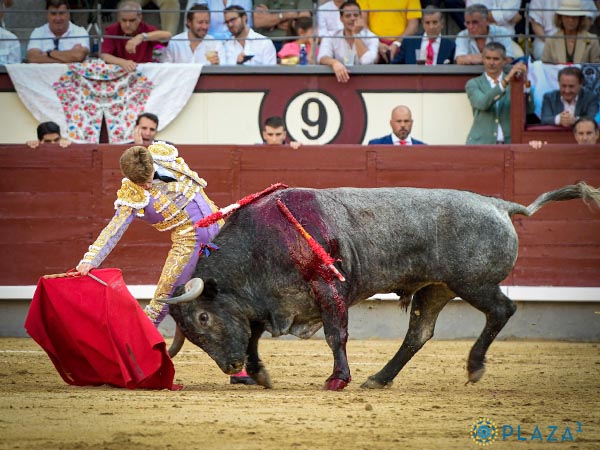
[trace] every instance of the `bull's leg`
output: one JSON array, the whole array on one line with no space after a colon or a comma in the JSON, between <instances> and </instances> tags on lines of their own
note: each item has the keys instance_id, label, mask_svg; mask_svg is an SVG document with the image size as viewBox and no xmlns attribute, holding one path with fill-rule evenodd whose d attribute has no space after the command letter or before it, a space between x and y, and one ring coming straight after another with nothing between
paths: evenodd
<instances>
[{"instance_id":1,"label":"bull's leg","mask_svg":"<svg viewBox=\"0 0 600 450\"><path fill-rule=\"evenodd\" d=\"M333 283L317 282L313 282L312 287L320 307L323 324L323 328L327 343L332 351L334 359L334 365L332 373L325 382L324 389L329 390L343 390L351 380L351 376L346 353L346 347L348 336L348 310L347 305Z\"/></svg>"},{"instance_id":2,"label":"bull's leg","mask_svg":"<svg viewBox=\"0 0 600 450\"><path fill-rule=\"evenodd\" d=\"M264 325L259 323L251 323L251 334L247 350L247 356L246 369L249 376L259 385L268 389L272 388L272 385L270 377L264 365L260 359L258 352L258 342L264 330Z\"/></svg>"},{"instance_id":3,"label":"bull's leg","mask_svg":"<svg viewBox=\"0 0 600 450\"><path fill-rule=\"evenodd\" d=\"M474 383L480 380L484 373L485 369L485 357L487 350L498 334L516 310L516 306L513 301L503 294L497 285L481 287L473 289L462 289L456 294L486 315L486 324L481 334L473 346L470 352L467 363L467 368L469 381Z\"/></svg>"},{"instance_id":4,"label":"bull's leg","mask_svg":"<svg viewBox=\"0 0 600 450\"><path fill-rule=\"evenodd\" d=\"M393 384L393 380L401 370L423 345L433 336L436 320L440 312L450 299L454 297L453 293L443 286L431 285L423 288L415 293L413 297L408 330L402 345L394 356L379 372L369 377L360 387L365 388L378 389L389 387Z\"/></svg>"}]
</instances>

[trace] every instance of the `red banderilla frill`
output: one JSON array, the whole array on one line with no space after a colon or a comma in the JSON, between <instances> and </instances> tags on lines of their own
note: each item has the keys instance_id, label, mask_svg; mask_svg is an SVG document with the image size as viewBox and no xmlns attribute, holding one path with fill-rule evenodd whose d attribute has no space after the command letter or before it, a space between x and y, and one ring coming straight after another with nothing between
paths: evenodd
<instances>
[{"instance_id":1,"label":"red banderilla frill","mask_svg":"<svg viewBox=\"0 0 600 450\"><path fill-rule=\"evenodd\" d=\"M340 281L344 282L345 280L344 276L338 271L334 265L335 261L325 250L304 228L292 214L284 203L279 199L277 199L277 204L280 210L288 220L298 231L301 235L308 243L312 250L323 263L326 267L330 269Z\"/></svg>"},{"instance_id":2,"label":"red banderilla frill","mask_svg":"<svg viewBox=\"0 0 600 450\"><path fill-rule=\"evenodd\" d=\"M241 199L236 203L229 205L202 219L195 223L194 227L207 227L227 217L240 208L276 190L288 188L288 186L282 183L276 183L267 188L262 191L246 196Z\"/></svg>"}]
</instances>

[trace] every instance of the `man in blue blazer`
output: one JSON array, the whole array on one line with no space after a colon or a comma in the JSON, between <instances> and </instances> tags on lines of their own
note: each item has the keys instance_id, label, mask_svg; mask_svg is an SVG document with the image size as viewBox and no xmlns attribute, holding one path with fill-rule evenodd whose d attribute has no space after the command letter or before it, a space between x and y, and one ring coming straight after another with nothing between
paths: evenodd
<instances>
[{"instance_id":1,"label":"man in blue blazer","mask_svg":"<svg viewBox=\"0 0 600 450\"><path fill-rule=\"evenodd\" d=\"M584 82L584 77L580 68L569 66L560 70L558 74L559 89L547 93L543 95L541 123L566 127L571 127L579 117L590 117L594 118L598 112L599 106L599 98L595 93L582 87Z\"/></svg>"},{"instance_id":2,"label":"man in blue blazer","mask_svg":"<svg viewBox=\"0 0 600 450\"><path fill-rule=\"evenodd\" d=\"M453 40L442 38L441 35L444 25L442 13L432 5L429 5L422 10L422 25L425 32L423 35L414 35L403 39L400 49L392 61L392 64L417 64L416 51L420 50L422 58L428 65L450 64L454 62L455 48L455 44Z\"/></svg>"},{"instance_id":3,"label":"man in blue blazer","mask_svg":"<svg viewBox=\"0 0 600 450\"><path fill-rule=\"evenodd\" d=\"M392 110L390 125L392 129L392 134L384 136L379 138L373 139L368 142L369 145L419 145L424 145L424 142L415 139L410 136L413 122L411 110L407 106L399 105Z\"/></svg>"}]
</instances>

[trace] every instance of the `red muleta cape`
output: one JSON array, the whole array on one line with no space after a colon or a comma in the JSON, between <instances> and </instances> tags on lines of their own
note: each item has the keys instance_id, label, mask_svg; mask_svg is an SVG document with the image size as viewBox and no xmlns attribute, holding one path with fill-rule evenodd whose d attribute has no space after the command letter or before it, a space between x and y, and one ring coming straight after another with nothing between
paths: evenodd
<instances>
[{"instance_id":1,"label":"red muleta cape","mask_svg":"<svg viewBox=\"0 0 600 450\"><path fill-rule=\"evenodd\" d=\"M166 350L164 339L146 316L140 306L127 289L119 269L93 269L93 275L106 282L105 286L88 276L72 276L56 278L40 278L25 322L26 331L46 352L66 383L78 386L110 384L116 387L178 390L182 387L173 383L175 372L173 364Z\"/></svg>"}]
</instances>

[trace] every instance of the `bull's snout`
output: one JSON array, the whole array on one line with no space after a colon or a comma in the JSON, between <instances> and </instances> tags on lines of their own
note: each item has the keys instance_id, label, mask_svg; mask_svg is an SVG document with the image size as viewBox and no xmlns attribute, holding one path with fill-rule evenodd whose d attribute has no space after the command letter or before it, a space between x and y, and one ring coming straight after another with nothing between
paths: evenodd
<instances>
[{"instance_id":1,"label":"bull's snout","mask_svg":"<svg viewBox=\"0 0 600 450\"><path fill-rule=\"evenodd\" d=\"M237 362L230 363L225 366L227 367L222 368L223 372L229 375L237 374L238 373L244 368L244 362L242 361L235 361Z\"/></svg>"}]
</instances>

